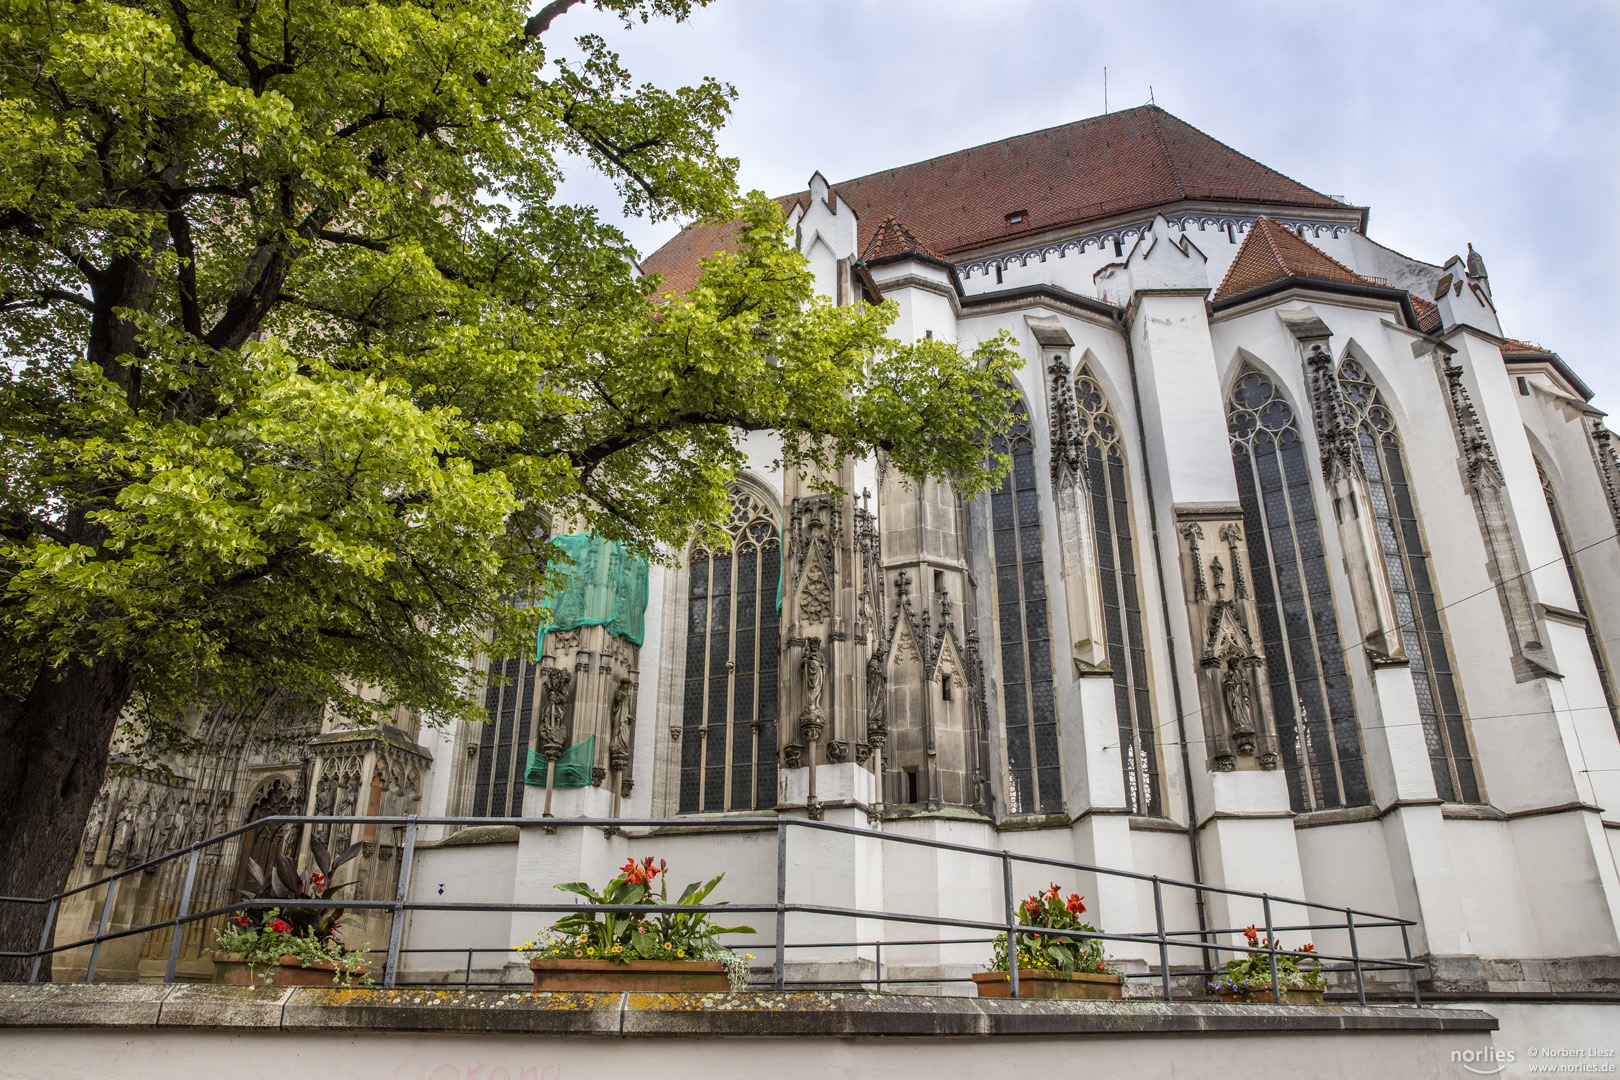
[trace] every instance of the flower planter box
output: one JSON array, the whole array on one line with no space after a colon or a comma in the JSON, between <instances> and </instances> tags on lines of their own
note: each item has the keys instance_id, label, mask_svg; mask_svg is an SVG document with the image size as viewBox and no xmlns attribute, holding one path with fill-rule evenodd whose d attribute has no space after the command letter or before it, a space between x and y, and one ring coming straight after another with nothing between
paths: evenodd
<instances>
[{"instance_id":1,"label":"flower planter box","mask_svg":"<svg viewBox=\"0 0 1620 1080\"><path fill-rule=\"evenodd\" d=\"M1122 978L1117 975L1062 972L1042 969L1019 969L1019 998L1120 1000L1122 996ZM972 976L979 998L1010 998L1010 979L1007 971L974 972Z\"/></svg>"},{"instance_id":2,"label":"flower planter box","mask_svg":"<svg viewBox=\"0 0 1620 1080\"><path fill-rule=\"evenodd\" d=\"M332 986L337 969L330 963L323 961L313 962L306 968L297 956L283 956L270 971L270 980L267 984L263 973L266 965L259 965L257 971L251 970L248 963L241 955L216 953L213 958L214 966L212 981L217 984L263 986ZM353 972L352 979L358 979L366 973L367 967L363 966Z\"/></svg>"},{"instance_id":3,"label":"flower planter box","mask_svg":"<svg viewBox=\"0 0 1620 1080\"><path fill-rule=\"evenodd\" d=\"M1254 990L1230 990L1224 989L1217 992L1222 1003L1259 1003L1268 1004L1277 1003L1269 987ZM1325 992L1321 989L1301 989L1280 987L1281 1003L1290 1004L1322 1006Z\"/></svg>"},{"instance_id":4,"label":"flower planter box","mask_svg":"<svg viewBox=\"0 0 1620 1080\"><path fill-rule=\"evenodd\" d=\"M730 983L724 964L714 961L634 961L626 963L597 959L534 958L530 961L534 990L616 993L628 991L651 993L730 993Z\"/></svg>"}]
</instances>

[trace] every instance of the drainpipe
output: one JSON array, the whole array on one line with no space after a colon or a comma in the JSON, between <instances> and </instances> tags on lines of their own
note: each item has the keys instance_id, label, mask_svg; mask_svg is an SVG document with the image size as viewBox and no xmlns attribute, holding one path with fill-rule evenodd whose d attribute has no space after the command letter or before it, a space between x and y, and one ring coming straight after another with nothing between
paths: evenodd
<instances>
[{"instance_id":1,"label":"drainpipe","mask_svg":"<svg viewBox=\"0 0 1620 1080\"><path fill-rule=\"evenodd\" d=\"M1125 348L1130 376L1139 442L1142 449L1142 471L1149 510L1150 533L1161 603L1161 612L1166 634L1174 704L1186 795L1187 833L1193 882L1199 886L1204 885L1198 835L1198 817L1179 674L1158 522L1158 518L1137 371L1131 339L1131 305L1121 315ZM1208 922L1203 890L1195 888L1195 907L1201 945L1206 943ZM1211 969L1212 959L1206 945L1202 960L1204 969Z\"/></svg>"}]
</instances>

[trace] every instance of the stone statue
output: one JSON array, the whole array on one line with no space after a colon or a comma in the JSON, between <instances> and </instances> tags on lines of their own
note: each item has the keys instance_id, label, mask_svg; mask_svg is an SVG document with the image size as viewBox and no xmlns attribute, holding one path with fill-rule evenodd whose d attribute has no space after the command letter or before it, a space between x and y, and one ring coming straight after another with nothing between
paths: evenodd
<instances>
[{"instance_id":1,"label":"stone statue","mask_svg":"<svg viewBox=\"0 0 1620 1080\"><path fill-rule=\"evenodd\" d=\"M630 715L630 709L634 685L628 678L620 681L612 700L610 737L608 755L610 768L620 773L629 765L631 758L631 733L633 721Z\"/></svg>"},{"instance_id":2,"label":"stone statue","mask_svg":"<svg viewBox=\"0 0 1620 1080\"><path fill-rule=\"evenodd\" d=\"M866 671L866 697L868 741L874 746L881 747L886 737L886 676L884 670L884 654L880 647L874 650L868 661Z\"/></svg>"},{"instance_id":3,"label":"stone statue","mask_svg":"<svg viewBox=\"0 0 1620 1080\"><path fill-rule=\"evenodd\" d=\"M566 727L564 722L566 693L570 679L569 671L559 668L547 668L542 671L544 697L537 737L541 753L550 761L555 761L562 753L566 736Z\"/></svg>"},{"instance_id":4,"label":"stone statue","mask_svg":"<svg viewBox=\"0 0 1620 1080\"><path fill-rule=\"evenodd\" d=\"M1235 664L1229 665L1223 680L1223 694L1230 730L1234 736L1253 735L1254 723L1251 700L1246 678Z\"/></svg>"},{"instance_id":5,"label":"stone statue","mask_svg":"<svg viewBox=\"0 0 1620 1080\"><path fill-rule=\"evenodd\" d=\"M1476 278L1489 279L1485 263L1482 257L1469 242L1468 247L1468 256L1466 262L1466 270L1469 277Z\"/></svg>"},{"instance_id":6,"label":"stone statue","mask_svg":"<svg viewBox=\"0 0 1620 1080\"><path fill-rule=\"evenodd\" d=\"M821 640L816 638L808 638L805 644L806 651L802 663L804 675L805 698L801 716L801 725L806 741L814 741L819 739L824 724L825 714L823 700L825 692L826 664L821 652Z\"/></svg>"},{"instance_id":7,"label":"stone statue","mask_svg":"<svg viewBox=\"0 0 1620 1080\"><path fill-rule=\"evenodd\" d=\"M98 794L91 810L83 836L83 864L90 867L94 863L105 820L106 800L105 792Z\"/></svg>"}]
</instances>

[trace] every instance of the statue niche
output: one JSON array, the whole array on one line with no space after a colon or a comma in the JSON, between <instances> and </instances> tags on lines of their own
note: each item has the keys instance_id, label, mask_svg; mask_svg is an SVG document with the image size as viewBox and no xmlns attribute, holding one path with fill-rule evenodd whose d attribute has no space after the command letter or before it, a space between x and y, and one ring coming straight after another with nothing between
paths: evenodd
<instances>
[{"instance_id":1,"label":"statue niche","mask_svg":"<svg viewBox=\"0 0 1620 1080\"><path fill-rule=\"evenodd\" d=\"M1215 771L1233 771L1242 766L1267 770L1276 769L1279 760L1263 657L1255 643L1251 628L1258 624L1244 565L1242 524L1234 520L1186 520L1179 528L1192 626L1204 628L1199 679L1208 750L1208 767ZM1224 552L1212 546L1205 551L1206 527L1226 546Z\"/></svg>"}]
</instances>

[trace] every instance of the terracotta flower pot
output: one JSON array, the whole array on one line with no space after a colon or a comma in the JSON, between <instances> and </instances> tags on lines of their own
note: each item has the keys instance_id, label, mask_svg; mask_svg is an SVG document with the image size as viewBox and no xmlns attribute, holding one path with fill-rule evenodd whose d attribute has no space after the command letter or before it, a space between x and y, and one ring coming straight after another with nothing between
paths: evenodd
<instances>
[{"instance_id":1,"label":"terracotta flower pot","mask_svg":"<svg viewBox=\"0 0 1620 1080\"><path fill-rule=\"evenodd\" d=\"M540 991L683 993L729 993L730 984L725 965L716 961L633 961L625 963L599 959L534 958L530 960L534 989Z\"/></svg>"},{"instance_id":2,"label":"terracotta flower pot","mask_svg":"<svg viewBox=\"0 0 1620 1080\"><path fill-rule=\"evenodd\" d=\"M307 968L297 956L283 956L270 970L270 981L266 983L264 973L266 965L258 965L256 970L251 970L246 960L239 954L214 953L214 967L212 981L217 984L264 986L332 986L337 969L331 962L313 961ZM369 965L363 965L352 973L352 978L357 979L366 973Z\"/></svg>"},{"instance_id":3,"label":"terracotta flower pot","mask_svg":"<svg viewBox=\"0 0 1620 1080\"><path fill-rule=\"evenodd\" d=\"M1222 989L1217 992L1222 1003L1276 1003L1269 986L1256 989L1242 989L1236 990ZM1324 1000L1322 989L1305 989L1280 987L1281 1003L1320 1006Z\"/></svg>"},{"instance_id":4,"label":"terracotta flower pot","mask_svg":"<svg viewBox=\"0 0 1620 1080\"><path fill-rule=\"evenodd\" d=\"M1122 996L1122 977L1109 974L1069 973L1043 969L1019 969L1019 998L1120 1000ZM972 977L979 997L992 998L1010 998L1010 977L1006 971L974 972Z\"/></svg>"}]
</instances>

